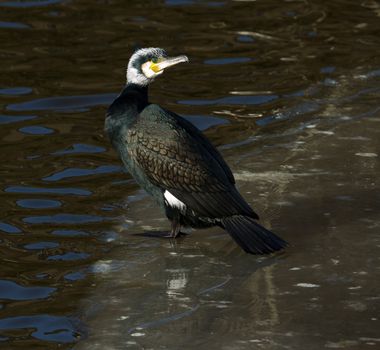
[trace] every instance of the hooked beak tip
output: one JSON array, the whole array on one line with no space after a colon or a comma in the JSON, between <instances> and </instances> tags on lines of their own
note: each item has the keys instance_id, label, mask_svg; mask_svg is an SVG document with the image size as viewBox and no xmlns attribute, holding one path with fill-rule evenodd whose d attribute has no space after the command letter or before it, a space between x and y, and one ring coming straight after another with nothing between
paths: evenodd
<instances>
[{"instance_id":1,"label":"hooked beak tip","mask_svg":"<svg viewBox=\"0 0 380 350\"><path fill-rule=\"evenodd\" d=\"M158 71L161 71L167 68L175 65L181 63L189 62L189 61L188 57L184 55L182 55L175 57L171 57L167 58L160 62L154 65L154 69Z\"/></svg>"}]
</instances>

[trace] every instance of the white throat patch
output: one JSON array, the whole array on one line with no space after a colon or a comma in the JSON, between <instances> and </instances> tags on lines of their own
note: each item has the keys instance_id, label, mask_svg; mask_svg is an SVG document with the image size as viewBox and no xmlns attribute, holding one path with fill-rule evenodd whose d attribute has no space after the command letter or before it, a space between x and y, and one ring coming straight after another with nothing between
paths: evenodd
<instances>
[{"instance_id":1,"label":"white throat patch","mask_svg":"<svg viewBox=\"0 0 380 350\"><path fill-rule=\"evenodd\" d=\"M167 190L164 193L164 197L167 204L173 208L176 208L180 210L181 211L185 211L186 209L186 205L178 199Z\"/></svg>"},{"instance_id":2,"label":"white throat patch","mask_svg":"<svg viewBox=\"0 0 380 350\"><path fill-rule=\"evenodd\" d=\"M142 86L146 86L150 83L150 79L145 76L146 75L140 72L135 68L131 66L132 67L129 66L127 70L127 82Z\"/></svg>"}]
</instances>

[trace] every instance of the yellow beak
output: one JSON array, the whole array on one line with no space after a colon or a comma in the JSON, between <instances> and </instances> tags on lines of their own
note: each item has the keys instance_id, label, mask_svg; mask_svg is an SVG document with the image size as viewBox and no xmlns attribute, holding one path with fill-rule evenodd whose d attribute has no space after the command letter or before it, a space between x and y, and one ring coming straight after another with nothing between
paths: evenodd
<instances>
[{"instance_id":1,"label":"yellow beak","mask_svg":"<svg viewBox=\"0 0 380 350\"><path fill-rule=\"evenodd\" d=\"M179 63L185 62L189 62L188 56L182 55L180 56L179 56L171 58L163 58L160 62L156 63L152 63L150 66L150 69L154 71L156 73L163 71L164 69L175 65Z\"/></svg>"}]
</instances>

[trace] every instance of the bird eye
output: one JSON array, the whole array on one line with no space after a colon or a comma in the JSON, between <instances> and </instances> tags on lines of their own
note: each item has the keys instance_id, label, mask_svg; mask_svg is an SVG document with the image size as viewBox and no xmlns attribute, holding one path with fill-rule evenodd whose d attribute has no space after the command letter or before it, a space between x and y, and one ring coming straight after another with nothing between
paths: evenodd
<instances>
[{"instance_id":1,"label":"bird eye","mask_svg":"<svg viewBox=\"0 0 380 350\"><path fill-rule=\"evenodd\" d=\"M152 61L154 63L158 63L158 59L157 58L153 58Z\"/></svg>"}]
</instances>

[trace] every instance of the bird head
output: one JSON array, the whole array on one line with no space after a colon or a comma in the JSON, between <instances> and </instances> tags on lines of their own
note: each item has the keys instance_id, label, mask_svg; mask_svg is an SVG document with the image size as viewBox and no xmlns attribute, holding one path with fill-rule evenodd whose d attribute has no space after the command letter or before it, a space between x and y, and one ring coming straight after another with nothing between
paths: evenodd
<instances>
[{"instance_id":1,"label":"bird head","mask_svg":"<svg viewBox=\"0 0 380 350\"><path fill-rule=\"evenodd\" d=\"M175 57L168 57L164 49L158 48L144 48L136 51L131 57L128 64L127 73L127 82L130 83L142 86L147 86L153 81L155 77L163 73L166 68L176 65L176 64L189 61L187 56L183 55Z\"/></svg>"}]
</instances>

